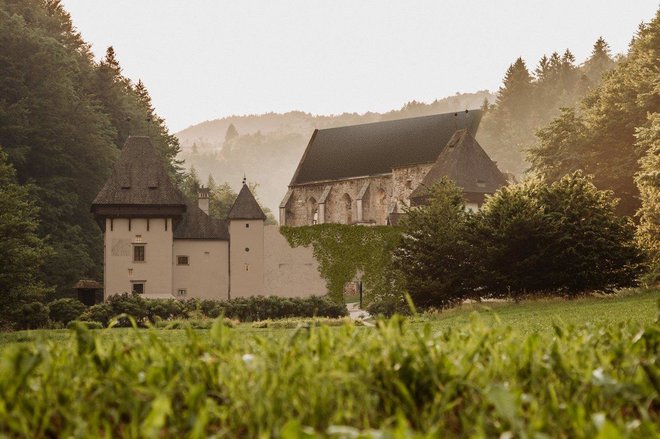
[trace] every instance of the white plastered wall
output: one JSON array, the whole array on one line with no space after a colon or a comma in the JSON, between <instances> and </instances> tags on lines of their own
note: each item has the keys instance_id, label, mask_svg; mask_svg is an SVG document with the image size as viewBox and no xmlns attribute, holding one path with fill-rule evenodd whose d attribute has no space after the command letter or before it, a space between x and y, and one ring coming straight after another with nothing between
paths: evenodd
<instances>
[{"instance_id":1,"label":"white plastered wall","mask_svg":"<svg viewBox=\"0 0 660 439\"><path fill-rule=\"evenodd\" d=\"M284 236L279 232L279 227L275 225L270 225L264 227L264 247L265 251L264 272L265 294L270 295L275 295L283 297L302 297L314 295L319 296L327 293L326 282L319 274L317 261L313 258L313 251L311 247L291 247Z\"/></svg>"},{"instance_id":2,"label":"white plastered wall","mask_svg":"<svg viewBox=\"0 0 660 439\"><path fill-rule=\"evenodd\" d=\"M232 220L229 225L230 243L230 298L256 296L265 294L264 283L264 220Z\"/></svg>"},{"instance_id":3,"label":"white plastered wall","mask_svg":"<svg viewBox=\"0 0 660 439\"><path fill-rule=\"evenodd\" d=\"M185 290L186 295L182 297L189 298L224 300L228 299L229 277L228 269L229 265L229 245L227 241L196 239L176 239L173 244L172 253L173 275L173 294L179 298L178 290ZM187 256L189 265L178 265L178 256Z\"/></svg>"},{"instance_id":4,"label":"white plastered wall","mask_svg":"<svg viewBox=\"0 0 660 439\"><path fill-rule=\"evenodd\" d=\"M106 219L106 225L104 238L105 252L104 283L104 297L132 291L132 282L144 281L145 297L171 295L172 291L172 220L163 218L141 219L116 219ZM135 244L145 245L145 262L133 262L133 248Z\"/></svg>"}]
</instances>

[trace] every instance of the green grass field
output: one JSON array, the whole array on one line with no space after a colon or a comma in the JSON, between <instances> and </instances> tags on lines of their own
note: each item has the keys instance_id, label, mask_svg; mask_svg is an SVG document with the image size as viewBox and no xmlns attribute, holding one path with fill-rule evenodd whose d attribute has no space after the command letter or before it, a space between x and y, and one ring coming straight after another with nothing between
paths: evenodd
<instances>
[{"instance_id":1,"label":"green grass field","mask_svg":"<svg viewBox=\"0 0 660 439\"><path fill-rule=\"evenodd\" d=\"M429 315L422 315L412 321L412 326L419 326L428 323L435 329L444 329L468 324L475 314L486 324L510 326L523 335L533 332L542 333L552 333L554 323L562 322L571 325L590 323L614 324L628 321L646 324L653 322L658 313L658 303L660 299L660 289L641 291L633 290L614 296L591 297L571 300L561 299L542 299L518 303L502 302L477 303L464 305L454 309ZM0 333L0 350L4 345L16 343L29 343L38 340L50 340L63 342L70 339L70 330L34 330ZM242 323L235 330L248 337L253 334L260 335L283 336L294 329L267 328L263 329L254 328L251 323ZM99 331L102 338L121 339L134 333L131 329L117 328L110 331ZM185 330L159 330L159 336L172 342L182 341L185 337Z\"/></svg>"},{"instance_id":2,"label":"green grass field","mask_svg":"<svg viewBox=\"0 0 660 439\"><path fill-rule=\"evenodd\" d=\"M438 314L378 321L375 327L344 326L311 326L288 329L255 328L247 323L231 329L218 320L210 330L131 329L28 331L2 334L0 352L0 436L17 437L394 437L558 437L641 438L660 437L660 371L658 367L660 328L657 322L659 291L631 292L615 297L574 300L545 300L521 303L474 304Z\"/></svg>"}]
</instances>

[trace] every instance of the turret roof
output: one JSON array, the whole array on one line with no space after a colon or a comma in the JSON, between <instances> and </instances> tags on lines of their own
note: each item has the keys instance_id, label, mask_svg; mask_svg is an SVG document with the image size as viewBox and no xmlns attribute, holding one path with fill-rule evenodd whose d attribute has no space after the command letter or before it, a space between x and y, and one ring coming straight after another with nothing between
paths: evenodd
<instances>
[{"instance_id":1,"label":"turret roof","mask_svg":"<svg viewBox=\"0 0 660 439\"><path fill-rule=\"evenodd\" d=\"M229 220L245 219L247 220L256 219L265 220L266 216L263 212L261 208L248 187L247 184L244 183L236 199L229 212L228 217Z\"/></svg>"}]
</instances>

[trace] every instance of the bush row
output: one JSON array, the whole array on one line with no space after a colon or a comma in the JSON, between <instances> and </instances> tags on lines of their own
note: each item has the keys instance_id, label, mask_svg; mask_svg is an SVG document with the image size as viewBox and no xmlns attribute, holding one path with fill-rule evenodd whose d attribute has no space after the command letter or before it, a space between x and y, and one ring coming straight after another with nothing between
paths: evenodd
<instances>
[{"instance_id":1,"label":"bush row","mask_svg":"<svg viewBox=\"0 0 660 439\"><path fill-rule=\"evenodd\" d=\"M113 317L123 314L129 315L135 318L139 324L154 323L164 320L215 318L222 315L227 318L247 322L257 321L267 319L278 319L292 317L328 317L335 318L345 316L347 312L345 306L334 302L326 298L313 296L304 298L284 298L275 296L240 298L225 301L190 299L186 300L166 299L150 300L136 294L124 294L111 296L106 302L92 306L79 316L82 321L96 321L106 326ZM130 324L127 319L119 319L118 326L126 326Z\"/></svg>"},{"instance_id":2,"label":"bush row","mask_svg":"<svg viewBox=\"0 0 660 439\"><path fill-rule=\"evenodd\" d=\"M142 327L148 323L155 324L162 321L183 320L198 320L213 319L222 315L229 319L246 322L297 317L317 317L338 318L348 315L345 306L324 297L286 298L276 296L240 298L225 301L190 299L186 300L166 299L146 299L140 295L124 293L112 296L106 302L88 307L76 299L70 298L58 299L47 304L35 302L22 305L16 310L15 329L64 328L72 321L97 322L105 327L115 317L123 314L133 317ZM118 326L129 326L130 322L125 317L117 321Z\"/></svg>"}]
</instances>

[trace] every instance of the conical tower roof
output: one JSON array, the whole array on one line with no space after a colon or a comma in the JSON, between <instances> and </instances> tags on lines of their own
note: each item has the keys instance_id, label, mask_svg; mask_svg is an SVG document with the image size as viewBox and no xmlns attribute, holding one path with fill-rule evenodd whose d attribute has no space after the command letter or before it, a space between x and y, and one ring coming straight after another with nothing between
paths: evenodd
<instances>
[{"instance_id":1,"label":"conical tower roof","mask_svg":"<svg viewBox=\"0 0 660 439\"><path fill-rule=\"evenodd\" d=\"M227 218L230 220L266 220L266 216L259 205L246 183L244 183L235 201L230 210Z\"/></svg>"},{"instance_id":2,"label":"conical tower roof","mask_svg":"<svg viewBox=\"0 0 660 439\"><path fill-rule=\"evenodd\" d=\"M427 194L428 188L445 176L454 181L458 186L462 188L464 193L491 194L501 187L507 184L507 180L487 154L474 138L467 129L456 131L438 157L435 163L420 184L411 194L410 200L422 200Z\"/></svg>"}]
</instances>

